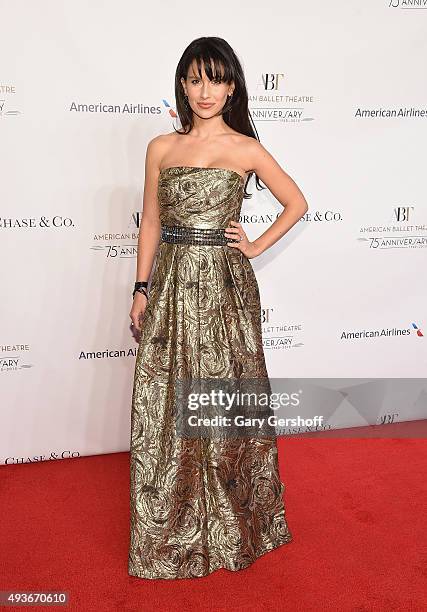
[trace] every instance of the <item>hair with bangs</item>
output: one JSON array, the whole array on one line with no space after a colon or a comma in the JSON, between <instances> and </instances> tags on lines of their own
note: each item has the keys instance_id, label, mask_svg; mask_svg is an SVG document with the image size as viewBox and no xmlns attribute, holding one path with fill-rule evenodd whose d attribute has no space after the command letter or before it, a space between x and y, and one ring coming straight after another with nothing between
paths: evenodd
<instances>
[{"instance_id":1,"label":"hair with bangs","mask_svg":"<svg viewBox=\"0 0 427 612\"><path fill-rule=\"evenodd\" d=\"M180 78L186 79L191 64L195 61L197 65L198 75L201 79L201 68L202 64L209 80L220 80L227 83L234 81L235 86L232 97L228 98L224 106L220 111L226 124L236 131L259 141L259 137L248 108L248 94L243 70L240 62L233 49L224 39L217 37L201 37L191 42L187 47L178 63L175 75L175 91L176 107L183 131L175 130L177 134L185 135L189 133L193 126L193 110L186 104L184 91ZM254 173L257 189L264 189L256 173L250 171L245 185L244 198L253 197L246 192L246 186L250 178Z\"/></svg>"}]
</instances>

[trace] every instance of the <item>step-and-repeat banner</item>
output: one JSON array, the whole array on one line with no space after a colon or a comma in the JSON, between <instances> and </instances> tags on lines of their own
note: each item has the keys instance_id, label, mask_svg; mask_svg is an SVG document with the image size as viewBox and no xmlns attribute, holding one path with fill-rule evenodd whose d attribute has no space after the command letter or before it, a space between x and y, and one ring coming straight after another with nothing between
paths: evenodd
<instances>
[{"instance_id":1,"label":"step-and-repeat banner","mask_svg":"<svg viewBox=\"0 0 427 612\"><path fill-rule=\"evenodd\" d=\"M179 126L175 115L174 76L177 63L188 42L202 35L222 36L233 46L244 67L252 114L261 142L301 187L310 209L283 239L252 262L260 286L264 347L270 377L299 381L311 378L311 411L328 413L322 426L336 428L422 419L426 417L427 325L425 156L427 100L425 73L427 11L422 3L393 0L308 2L272 1L256 6L220 2L214 6L222 27L213 27L211 8L190 0L184 13L178 3L100 2L41 0L31 2L2 2L0 101L1 194L0 215L1 296L0 305L0 462L6 464L123 451L129 448L131 394L137 344L130 327L131 292L135 281L137 242L141 214L146 144L155 136ZM268 190L257 191L252 178L248 188L254 197L243 202L241 222L251 239L264 232L284 209Z\"/></svg>"}]
</instances>

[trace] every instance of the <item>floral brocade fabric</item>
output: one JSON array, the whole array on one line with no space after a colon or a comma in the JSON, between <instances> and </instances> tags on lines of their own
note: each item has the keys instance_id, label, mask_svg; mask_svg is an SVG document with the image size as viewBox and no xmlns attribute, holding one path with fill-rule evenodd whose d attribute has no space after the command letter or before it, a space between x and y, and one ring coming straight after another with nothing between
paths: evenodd
<instances>
[{"instance_id":1,"label":"floral brocade fabric","mask_svg":"<svg viewBox=\"0 0 427 612\"><path fill-rule=\"evenodd\" d=\"M267 437L228 439L187 438L177 435L173 410L175 381L179 378L197 377L216 378L268 378L262 344L260 296L257 281L249 259L236 248L220 245L174 244L160 241L151 280L150 295L142 321L142 328L135 368L131 416L130 463L130 540L128 566L129 575L149 579L179 579L205 576L220 568L236 571L248 567L260 556L292 540L285 516L283 497L285 486L280 480L276 439ZM231 219L238 222L243 198L244 178L233 170L182 166L163 169L159 175L158 196L161 224L207 228L227 227Z\"/></svg>"}]
</instances>

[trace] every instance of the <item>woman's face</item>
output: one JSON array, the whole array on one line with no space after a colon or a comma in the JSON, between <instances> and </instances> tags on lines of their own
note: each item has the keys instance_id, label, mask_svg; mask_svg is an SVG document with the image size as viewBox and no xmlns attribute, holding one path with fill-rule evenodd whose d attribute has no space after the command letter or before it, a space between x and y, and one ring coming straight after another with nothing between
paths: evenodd
<instances>
[{"instance_id":1,"label":"woman's face","mask_svg":"<svg viewBox=\"0 0 427 612\"><path fill-rule=\"evenodd\" d=\"M208 118L218 113L223 107L227 100L227 96L233 93L234 88L234 84L214 80L210 81L207 76L202 63L201 68L201 78L198 77L197 70L197 65L194 60L188 71L186 79L181 79L184 91L184 94L188 95L188 101L190 106L194 113L203 118Z\"/></svg>"}]
</instances>

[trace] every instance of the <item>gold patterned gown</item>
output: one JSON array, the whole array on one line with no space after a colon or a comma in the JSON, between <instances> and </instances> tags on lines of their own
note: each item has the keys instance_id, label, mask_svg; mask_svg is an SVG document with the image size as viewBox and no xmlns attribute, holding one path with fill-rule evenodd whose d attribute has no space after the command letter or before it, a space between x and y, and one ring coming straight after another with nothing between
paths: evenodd
<instances>
[{"instance_id":1,"label":"gold patterned gown","mask_svg":"<svg viewBox=\"0 0 427 612\"><path fill-rule=\"evenodd\" d=\"M131 414L130 465L130 539L128 571L132 577L169 579L201 577L221 568L235 571L247 567L258 557L292 539L286 520L283 499L285 487L279 476L276 440L272 438L226 439L186 439L177 435L173 415L174 381L181 377L234 378L268 377L262 345L260 299L257 281L249 259L237 249L226 245L177 244L160 241L152 277L149 298L142 321L142 329L136 361ZM232 219L238 222L243 198L244 178L234 170L181 166L162 169L159 177L158 192L161 225L209 228L226 228Z\"/></svg>"}]
</instances>

